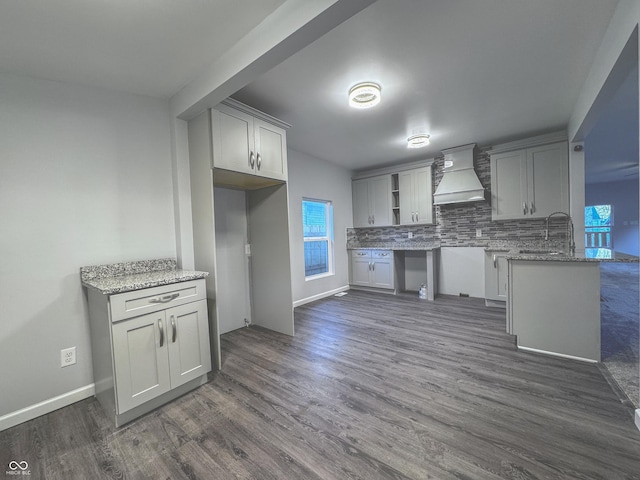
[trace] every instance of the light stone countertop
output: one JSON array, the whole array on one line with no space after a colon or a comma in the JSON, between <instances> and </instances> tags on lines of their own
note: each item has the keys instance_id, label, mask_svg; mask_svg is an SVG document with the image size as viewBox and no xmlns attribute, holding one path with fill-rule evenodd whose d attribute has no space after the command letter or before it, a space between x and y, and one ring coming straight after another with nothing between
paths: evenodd
<instances>
[{"instance_id":1,"label":"light stone countertop","mask_svg":"<svg viewBox=\"0 0 640 480\"><path fill-rule=\"evenodd\" d=\"M521 253L515 252L506 256L507 260L528 261L544 261L567 262L594 262L601 263L605 262L610 263L638 263L639 259L636 257L632 257L626 256L610 258L590 258L586 257L582 254L571 255L563 254L554 255L546 253Z\"/></svg>"},{"instance_id":2,"label":"light stone countertop","mask_svg":"<svg viewBox=\"0 0 640 480\"><path fill-rule=\"evenodd\" d=\"M403 242L390 241L388 242L361 242L347 245L348 250L362 249L379 250L410 251L408 250L423 251L429 251L441 248L440 242L403 241Z\"/></svg>"},{"instance_id":3,"label":"light stone countertop","mask_svg":"<svg viewBox=\"0 0 640 480\"><path fill-rule=\"evenodd\" d=\"M80 268L82 286L96 290L105 295L120 293L147 288L205 278L210 274L206 272L177 269L177 263L175 259L160 259L83 267Z\"/></svg>"}]
</instances>

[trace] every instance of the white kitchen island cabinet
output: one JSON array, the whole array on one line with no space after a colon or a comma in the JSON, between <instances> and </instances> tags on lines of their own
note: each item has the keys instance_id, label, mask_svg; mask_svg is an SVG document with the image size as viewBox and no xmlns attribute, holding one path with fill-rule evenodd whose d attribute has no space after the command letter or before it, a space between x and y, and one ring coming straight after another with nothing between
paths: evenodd
<instances>
[{"instance_id":1,"label":"white kitchen island cabinet","mask_svg":"<svg viewBox=\"0 0 640 480\"><path fill-rule=\"evenodd\" d=\"M391 184L391 175L387 174L372 177L353 180L352 184L353 206L354 227L373 227L388 226L392 225L392 207Z\"/></svg>"},{"instance_id":2,"label":"white kitchen island cabinet","mask_svg":"<svg viewBox=\"0 0 640 480\"><path fill-rule=\"evenodd\" d=\"M600 362L600 282L599 263L591 259L564 257L553 260L553 256L508 256L508 267L509 291L507 303L507 332L516 336L519 350L551 355L591 362Z\"/></svg>"},{"instance_id":3,"label":"white kitchen island cabinet","mask_svg":"<svg viewBox=\"0 0 640 480\"><path fill-rule=\"evenodd\" d=\"M187 272L179 270L136 272L136 262L131 263L135 266L120 269L128 273L100 278L89 278L83 273L83 285L87 287L95 390L96 396L108 415L119 426L168 402L206 382L212 365L204 272Z\"/></svg>"},{"instance_id":4,"label":"white kitchen island cabinet","mask_svg":"<svg viewBox=\"0 0 640 480\"><path fill-rule=\"evenodd\" d=\"M568 164L568 145L566 140L557 141L564 135L548 135L493 147L491 151L491 198L492 220L530 219L543 218L554 212L568 210L569 193Z\"/></svg>"},{"instance_id":5,"label":"white kitchen island cabinet","mask_svg":"<svg viewBox=\"0 0 640 480\"><path fill-rule=\"evenodd\" d=\"M283 181L287 181L287 157L285 124L274 118L231 99L227 99L211 111L212 144L213 148L212 157L212 167L230 172L243 173Z\"/></svg>"}]
</instances>

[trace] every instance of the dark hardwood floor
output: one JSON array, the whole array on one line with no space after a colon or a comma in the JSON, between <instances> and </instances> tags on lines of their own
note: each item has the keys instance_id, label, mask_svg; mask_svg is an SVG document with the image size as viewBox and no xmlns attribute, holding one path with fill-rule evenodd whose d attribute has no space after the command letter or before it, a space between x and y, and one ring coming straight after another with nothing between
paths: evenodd
<instances>
[{"instance_id":1,"label":"dark hardwood floor","mask_svg":"<svg viewBox=\"0 0 640 480\"><path fill-rule=\"evenodd\" d=\"M513 338L504 333L504 310L488 308L474 299L438 298L433 304L418 300L417 295L392 296L350 291L347 296L322 300L296 309L296 336L292 338L255 327L241 329L222 336L224 367L203 387L119 429L113 429L95 399L86 400L0 433L0 459L5 467L12 461L28 461L32 478L66 479L137 478L162 479L498 479L640 479L640 433L632 422L631 410L620 402L595 365L516 352Z\"/></svg>"}]
</instances>

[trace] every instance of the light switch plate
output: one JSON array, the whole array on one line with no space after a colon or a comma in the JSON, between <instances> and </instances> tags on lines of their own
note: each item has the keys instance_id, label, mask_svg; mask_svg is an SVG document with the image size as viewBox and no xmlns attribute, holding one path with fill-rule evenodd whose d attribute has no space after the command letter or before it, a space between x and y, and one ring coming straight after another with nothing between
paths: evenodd
<instances>
[{"instance_id":1,"label":"light switch plate","mask_svg":"<svg viewBox=\"0 0 640 480\"><path fill-rule=\"evenodd\" d=\"M476 228L476 236L477 238L482 237L482 232L481 228Z\"/></svg>"}]
</instances>

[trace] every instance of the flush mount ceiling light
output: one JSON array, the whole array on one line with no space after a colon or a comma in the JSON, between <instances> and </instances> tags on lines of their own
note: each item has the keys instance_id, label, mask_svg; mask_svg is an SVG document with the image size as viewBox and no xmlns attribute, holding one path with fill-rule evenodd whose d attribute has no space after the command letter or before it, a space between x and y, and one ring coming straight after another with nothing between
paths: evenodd
<instances>
[{"instance_id":1,"label":"flush mount ceiling light","mask_svg":"<svg viewBox=\"0 0 640 480\"><path fill-rule=\"evenodd\" d=\"M421 148L430 145L430 136L427 134L417 134L410 136L407 140L407 148Z\"/></svg>"},{"instance_id":2,"label":"flush mount ceiling light","mask_svg":"<svg viewBox=\"0 0 640 480\"><path fill-rule=\"evenodd\" d=\"M364 82L354 85L349 91L349 104L351 107L363 109L372 107L380 103L381 97L381 88L378 84L371 82Z\"/></svg>"}]
</instances>

